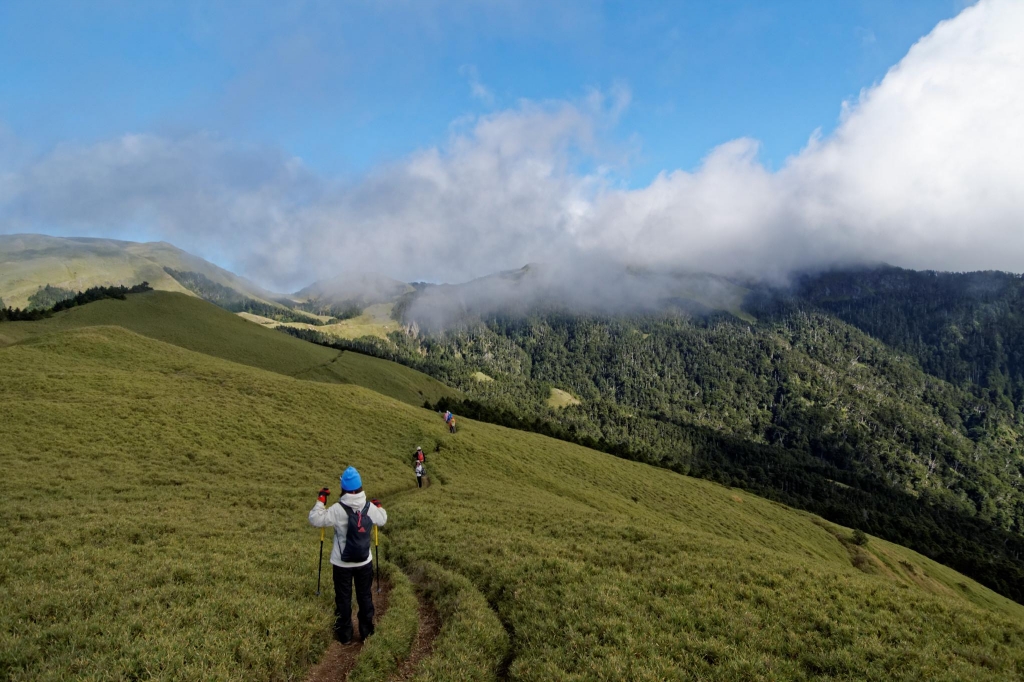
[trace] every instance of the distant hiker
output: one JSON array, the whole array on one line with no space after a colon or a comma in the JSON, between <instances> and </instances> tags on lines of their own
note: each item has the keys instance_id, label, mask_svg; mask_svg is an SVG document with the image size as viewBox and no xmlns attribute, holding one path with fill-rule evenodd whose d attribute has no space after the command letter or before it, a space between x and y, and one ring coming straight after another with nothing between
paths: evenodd
<instances>
[{"instance_id":1,"label":"distant hiker","mask_svg":"<svg viewBox=\"0 0 1024 682\"><path fill-rule=\"evenodd\" d=\"M456 421L454 415L452 415L449 420L448 423L451 435L456 433L456 424L455 426Z\"/></svg>"},{"instance_id":2,"label":"distant hiker","mask_svg":"<svg viewBox=\"0 0 1024 682\"><path fill-rule=\"evenodd\" d=\"M342 494L338 502L328 508L326 504L329 489L321 489L316 503L309 515L309 523L315 527L334 527L334 537L330 560L332 566L335 591L335 610L334 637L343 644L351 643L353 636L351 606L353 580L356 592L360 638L365 639L374 633L374 608L371 591L373 576L373 567L370 549L373 527L386 525L387 513L376 499L367 502L358 471L350 465L340 478Z\"/></svg>"},{"instance_id":3,"label":"distant hiker","mask_svg":"<svg viewBox=\"0 0 1024 682\"><path fill-rule=\"evenodd\" d=\"M414 454L414 463L425 463L425 455L422 449L422 447L418 446Z\"/></svg>"},{"instance_id":4,"label":"distant hiker","mask_svg":"<svg viewBox=\"0 0 1024 682\"><path fill-rule=\"evenodd\" d=\"M450 411L446 411L444 415L444 419L446 424L450 423L451 420L453 416L451 412Z\"/></svg>"},{"instance_id":5,"label":"distant hiker","mask_svg":"<svg viewBox=\"0 0 1024 682\"><path fill-rule=\"evenodd\" d=\"M424 466L422 462L418 461L415 466L415 472L417 479L418 488L422 488L422 480L424 473Z\"/></svg>"}]
</instances>

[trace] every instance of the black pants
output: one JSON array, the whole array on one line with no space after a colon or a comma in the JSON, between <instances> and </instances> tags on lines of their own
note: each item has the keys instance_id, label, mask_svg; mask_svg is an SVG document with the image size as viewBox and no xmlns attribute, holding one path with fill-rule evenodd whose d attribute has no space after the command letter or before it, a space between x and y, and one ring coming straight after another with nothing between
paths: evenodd
<instances>
[{"instance_id":1,"label":"black pants","mask_svg":"<svg viewBox=\"0 0 1024 682\"><path fill-rule=\"evenodd\" d=\"M352 640L353 633L351 607L353 580L355 585L360 636L364 640L375 632L373 621L375 613L372 598L373 562L354 568L346 568L332 565L335 591L335 610L336 618L334 628L335 637L344 644Z\"/></svg>"},{"instance_id":2,"label":"black pants","mask_svg":"<svg viewBox=\"0 0 1024 682\"><path fill-rule=\"evenodd\" d=\"M418 487L422 488L422 476L417 476L417 479Z\"/></svg>"}]
</instances>

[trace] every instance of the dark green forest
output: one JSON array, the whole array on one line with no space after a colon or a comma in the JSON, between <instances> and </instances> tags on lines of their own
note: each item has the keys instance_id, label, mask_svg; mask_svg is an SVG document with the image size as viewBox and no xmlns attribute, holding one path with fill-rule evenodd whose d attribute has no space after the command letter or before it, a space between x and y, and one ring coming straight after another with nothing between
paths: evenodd
<instances>
[{"instance_id":1,"label":"dark green forest","mask_svg":"<svg viewBox=\"0 0 1024 682\"><path fill-rule=\"evenodd\" d=\"M1019 408L1024 404L1024 279L1018 275L1000 272L950 273L928 271L921 272L894 268L882 268L855 273L828 273L799 278L792 294L775 296L775 306L811 306L827 312L873 336L893 348L914 355L925 372L959 386L994 403Z\"/></svg>"},{"instance_id":2,"label":"dark green forest","mask_svg":"<svg viewBox=\"0 0 1024 682\"><path fill-rule=\"evenodd\" d=\"M467 402L450 406L459 414L544 433L626 457L740 487L912 547L1020 601L1024 601L1024 419L1019 408L1024 390L1020 317L1021 279L1001 273L948 275L883 269L804 276L788 289L754 288L744 309L758 320L752 323L723 312L700 316L677 309L637 317L586 315L554 310L528 315L493 313L435 334L392 333L388 341L367 338L343 342L310 331L295 334L410 365L466 392ZM579 396L582 404L554 410L545 403L553 386ZM475 382L473 372L484 372L495 381Z\"/></svg>"}]
</instances>

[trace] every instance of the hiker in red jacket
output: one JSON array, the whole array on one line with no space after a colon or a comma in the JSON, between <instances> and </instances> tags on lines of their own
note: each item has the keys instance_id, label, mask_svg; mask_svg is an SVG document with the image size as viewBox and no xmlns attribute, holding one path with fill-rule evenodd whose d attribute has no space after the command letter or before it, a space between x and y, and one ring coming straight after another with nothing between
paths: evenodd
<instances>
[{"instance_id":1,"label":"hiker in red jacket","mask_svg":"<svg viewBox=\"0 0 1024 682\"><path fill-rule=\"evenodd\" d=\"M358 471L353 467L348 467L340 479L342 494L338 502L328 508L326 504L329 489L321 489L316 503L309 515L309 523L315 527L334 527L334 534L330 560L332 566L335 591L335 612L334 637L343 644L351 643L353 636L351 606L353 580L356 592L360 638L365 639L374 633L374 608L372 597L373 566L370 549L373 527L386 525L387 513L376 499L367 502Z\"/></svg>"}]
</instances>

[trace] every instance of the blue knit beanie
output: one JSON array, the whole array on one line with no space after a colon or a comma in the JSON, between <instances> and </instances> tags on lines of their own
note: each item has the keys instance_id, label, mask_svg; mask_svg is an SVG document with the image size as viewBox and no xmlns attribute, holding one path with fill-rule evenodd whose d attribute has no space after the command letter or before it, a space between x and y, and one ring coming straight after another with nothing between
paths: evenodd
<instances>
[{"instance_id":1,"label":"blue knit beanie","mask_svg":"<svg viewBox=\"0 0 1024 682\"><path fill-rule=\"evenodd\" d=\"M344 473L340 478L340 484L343 492L357 490L362 487L361 478L359 472L353 467L351 466L346 469Z\"/></svg>"}]
</instances>

